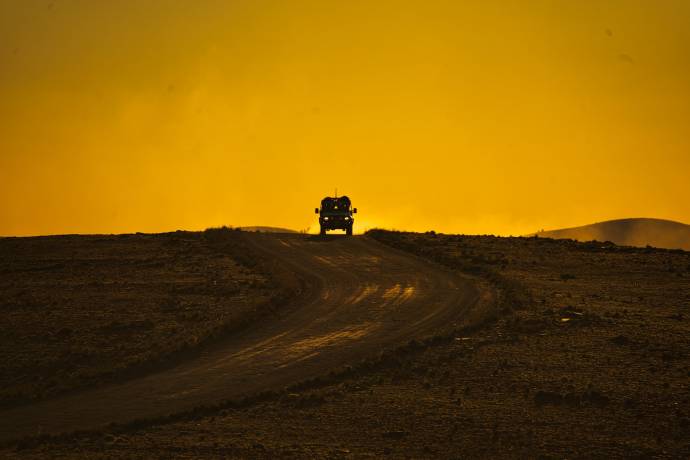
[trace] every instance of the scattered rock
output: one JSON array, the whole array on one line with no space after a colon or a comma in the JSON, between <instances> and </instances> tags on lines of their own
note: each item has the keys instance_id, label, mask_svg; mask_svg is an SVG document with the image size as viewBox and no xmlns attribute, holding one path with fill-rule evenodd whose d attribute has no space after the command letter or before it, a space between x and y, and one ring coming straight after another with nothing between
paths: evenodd
<instances>
[{"instance_id":1,"label":"scattered rock","mask_svg":"<svg viewBox=\"0 0 690 460\"><path fill-rule=\"evenodd\" d=\"M393 439L397 440L402 439L409 435L409 432L400 430L396 430L398 431L388 431L383 433L383 437L387 439Z\"/></svg>"},{"instance_id":2,"label":"scattered rock","mask_svg":"<svg viewBox=\"0 0 690 460\"><path fill-rule=\"evenodd\" d=\"M561 394L554 392L541 390L536 393L534 397L534 401L538 406L551 405L561 405L563 402L563 397Z\"/></svg>"},{"instance_id":3,"label":"scattered rock","mask_svg":"<svg viewBox=\"0 0 690 460\"><path fill-rule=\"evenodd\" d=\"M570 392L563 395L556 392L540 390L535 394L534 399L535 404L539 406L554 405L554 406L565 405L573 407L580 406L585 404L598 407L604 407L610 403L610 398L595 390L590 390L583 394L578 394L574 392Z\"/></svg>"},{"instance_id":4,"label":"scattered rock","mask_svg":"<svg viewBox=\"0 0 690 460\"><path fill-rule=\"evenodd\" d=\"M582 400L581 396L575 393L571 392L569 392L563 397L563 401L566 405L574 407L577 406L581 405L581 400Z\"/></svg>"},{"instance_id":5,"label":"scattered rock","mask_svg":"<svg viewBox=\"0 0 690 460\"><path fill-rule=\"evenodd\" d=\"M65 338L71 336L73 332L73 330L67 327L64 327L60 329L56 334L59 338Z\"/></svg>"},{"instance_id":6,"label":"scattered rock","mask_svg":"<svg viewBox=\"0 0 690 460\"><path fill-rule=\"evenodd\" d=\"M637 407L638 403L638 401L632 398L626 398L623 404L625 409L633 409Z\"/></svg>"},{"instance_id":7,"label":"scattered rock","mask_svg":"<svg viewBox=\"0 0 690 460\"><path fill-rule=\"evenodd\" d=\"M531 318L520 321L516 321L514 327L517 332L530 334L531 333L536 333L544 331L548 325L546 321L542 319L535 319Z\"/></svg>"},{"instance_id":8,"label":"scattered rock","mask_svg":"<svg viewBox=\"0 0 690 460\"><path fill-rule=\"evenodd\" d=\"M618 336L611 338L610 341L616 345L621 346L629 345L630 343L630 339L626 336L622 335L618 335Z\"/></svg>"},{"instance_id":9,"label":"scattered rock","mask_svg":"<svg viewBox=\"0 0 690 460\"><path fill-rule=\"evenodd\" d=\"M565 317L574 318L580 318L585 316L584 312L580 310L573 307L563 307L560 311L561 315Z\"/></svg>"},{"instance_id":10,"label":"scattered rock","mask_svg":"<svg viewBox=\"0 0 690 460\"><path fill-rule=\"evenodd\" d=\"M690 417L680 417L678 423L679 423L679 427L683 430L689 430L690 428Z\"/></svg>"},{"instance_id":11,"label":"scattered rock","mask_svg":"<svg viewBox=\"0 0 690 460\"><path fill-rule=\"evenodd\" d=\"M585 393L583 397L583 401L585 401L595 406L599 407L603 407L609 404L610 400L608 397L597 391L593 390Z\"/></svg>"},{"instance_id":12,"label":"scattered rock","mask_svg":"<svg viewBox=\"0 0 690 460\"><path fill-rule=\"evenodd\" d=\"M667 362L675 360L680 358L681 357L680 353L679 353L675 351L664 351L661 357L662 361Z\"/></svg>"}]
</instances>

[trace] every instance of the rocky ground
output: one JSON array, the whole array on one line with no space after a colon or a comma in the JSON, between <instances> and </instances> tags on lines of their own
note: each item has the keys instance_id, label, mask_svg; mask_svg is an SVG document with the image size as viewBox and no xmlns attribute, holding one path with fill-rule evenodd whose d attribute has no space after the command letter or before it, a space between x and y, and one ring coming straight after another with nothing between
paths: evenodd
<instances>
[{"instance_id":1,"label":"rocky ground","mask_svg":"<svg viewBox=\"0 0 690 460\"><path fill-rule=\"evenodd\" d=\"M225 232L234 244L219 246L215 243L213 230L205 233L182 232L157 235L77 236L60 236L0 239L0 405L5 407L128 376L139 375L176 358L179 354L240 323L259 308L270 293L266 278L240 256L243 250L238 232Z\"/></svg>"},{"instance_id":2,"label":"rocky ground","mask_svg":"<svg viewBox=\"0 0 690 460\"><path fill-rule=\"evenodd\" d=\"M463 330L422 343L412 343L366 365L356 365L335 377L236 403L229 403L153 423L143 422L104 431L20 444L1 452L8 457L123 458L292 457L303 458L388 457L581 458L689 458L690 450L690 252L618 247L610 244L561 241L539 238L504 238L373 231L369 237L492 282L504 298L498 316L478 330Z\"/></svg>"}]
</instances>

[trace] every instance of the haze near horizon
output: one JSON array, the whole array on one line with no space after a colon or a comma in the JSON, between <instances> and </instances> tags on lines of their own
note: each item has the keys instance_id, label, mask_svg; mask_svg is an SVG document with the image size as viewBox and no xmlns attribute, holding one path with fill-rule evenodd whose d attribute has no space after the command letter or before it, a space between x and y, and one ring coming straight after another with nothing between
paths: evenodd
<instances>
[{"instance_id":1,"label":"haze near horizon","mask_svg":"<svg viewBox=\"0 0 690 460\"><path fill-rule=\"evenodd\" d=\"M686 133L690 122L690 4L684 0L585 2L552 1L420 2L215 1L173 2L160 0L119 2L0 0L0 231L0 235L143 232L204 228L219 225L316 228L313 208L336 188L358 207L358 230L374 226L409 230L514 235L626 217L654 217L690 222L690 136Z\"/></svg>"}]
</instances>

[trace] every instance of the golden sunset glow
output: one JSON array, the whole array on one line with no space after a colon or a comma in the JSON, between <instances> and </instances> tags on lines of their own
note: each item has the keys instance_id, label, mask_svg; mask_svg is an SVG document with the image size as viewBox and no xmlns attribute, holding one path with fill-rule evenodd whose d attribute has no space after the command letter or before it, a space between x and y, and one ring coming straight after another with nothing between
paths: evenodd
<instances>
[{"instance_id":1,"label":"golden sunset glow","mask_svg":"<svg viewBox=\"0 0 690 460\"><path fill-rule=\"evenodd\" d=\"M335 189L350 196L358 209L357 230L374 227L466 233L520 234L623 217L657 217L690 222L690 3L686 1L313 1L136 1L0 0L0 235L147 232L203 228L220 225L263 225L316 230L315 206Z\"/></svg>"}]
</instances>

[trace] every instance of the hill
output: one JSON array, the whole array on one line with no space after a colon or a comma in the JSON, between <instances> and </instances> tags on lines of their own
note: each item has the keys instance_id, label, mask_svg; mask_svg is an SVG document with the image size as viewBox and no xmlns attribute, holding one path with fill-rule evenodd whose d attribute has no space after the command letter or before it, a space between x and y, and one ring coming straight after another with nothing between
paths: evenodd
<instances>
[{"instance_id":1,"label":"hill","mask_svg":"<svg viewBox=\"0 0 690 460\"><path fill-rule=\"evenodd\" d=\"M610 241L618 245L643 247L647 245L662 248L690 250L690 225L668 220L645 218L629 218L601 222L584 226L539 232L535 234L540 237L559 239L572 239L582 241Z\"/></svg>"}]
</instances>

